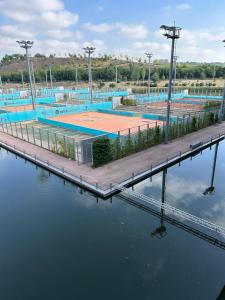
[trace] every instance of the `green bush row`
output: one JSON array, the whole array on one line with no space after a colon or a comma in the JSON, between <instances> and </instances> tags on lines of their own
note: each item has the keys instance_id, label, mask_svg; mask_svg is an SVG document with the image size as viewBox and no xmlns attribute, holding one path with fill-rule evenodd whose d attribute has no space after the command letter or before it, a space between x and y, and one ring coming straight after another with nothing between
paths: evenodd
<instances>
[{"instance_id":1,"label":"green bush row","mask_svg":"<svg viewBox=\"0 0 225 300\"><path fill-rule=\"evenodd\" d=\"M100 138L93 142L93 167L98 167L103 165L109 162L126 156L146 149L155 145L162 143L164 140L164 128L157 126L154 128L150 128L139 132L133 135L121 136L115 139L110 139L106 137ZM171 123L169 129L169 139L171 140L183 136L187 134L212 125L218 122L219 118L218 113L207 112L200 116L194 116L191 118L178 121L180 122Z\"/></svg>"}]
</instances>

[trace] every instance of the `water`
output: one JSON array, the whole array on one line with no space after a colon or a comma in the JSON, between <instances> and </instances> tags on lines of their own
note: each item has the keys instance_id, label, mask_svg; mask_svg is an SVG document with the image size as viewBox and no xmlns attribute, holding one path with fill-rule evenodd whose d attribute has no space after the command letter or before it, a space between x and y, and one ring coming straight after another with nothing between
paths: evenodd
<instances>
[{"instance_id":1,"label":"water","mask_svg":"<svg viewBox=\"0 0 225 300\"><path fill-rule=\"evenodd\" d=\"M52 174L36 166L1 149L0 158L0 281L1 299L8 300L41 300L104 299L178 300L215 300L225 284L225 251L185 231L165 222L166 237L160 238L151 234L160 224L160 219L151 214L131 205L117 196L110 200L101 200ZM191 160L187 160L167 170L166 202L196 215L225 226L225 187L224 183L225 167L225 144L221 143L219 147L213 194L202 195L206 188L210 185L210 181L214 152L214 147L205 151ZM161 199L162 172L152 177L152 182L148 179L135 186L135 190L159 200ZM225 241L222 236L202 230ZM199 229L201 228L181 220L180 221Z\"/></svg>"}]
</instances>

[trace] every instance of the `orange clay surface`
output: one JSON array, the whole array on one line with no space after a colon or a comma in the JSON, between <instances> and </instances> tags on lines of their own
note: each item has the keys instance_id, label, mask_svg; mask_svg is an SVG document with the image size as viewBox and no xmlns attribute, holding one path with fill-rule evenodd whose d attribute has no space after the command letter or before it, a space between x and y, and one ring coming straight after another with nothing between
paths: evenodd
<instances>
[{"instance_id":1,"label":"orange clay surface","mask_svg":"<svg viewBox=\"0 0 225 300\"><path fill-rule=\"evenodd\" d=\"M180 103L172 102L171 104L171 108L180 109L178 108L183 109L192 109L199 110L203 109L203 105L196 104ZM151 107L158 107L163 108L167 107L167 102L156 102L152 103L149 103L148 106Z\"/></svg>"},{"instance_id":2,"label":"orange clay surface","mask_svg":"<svg viewBox=\"0 0 225 300\"><path fill-rule=\"evenodd\" d=\"M111 114L108 114L96 112L85 112L87 113L74 114L55 117L50 119L62 122L86 127L94 129L101 130L109 132L116 132L131 129L131 132L135 132L138 131L138 125L143 130L147 128L149 123L149 128L155 127L156 123L156 120L145 119L137 117L130 117ZM164 123L161 121L157 121L158 126Z\"/></svg>"},{"instance_id":3,"label":"orange clay surface","mask_svg":"<svg viewBox=\"0 0 225 300\"><path fill-rule=\"evenodd\" d=\"M33 109L32 105L22 105L18 106L8 106L0 107L0 109L11 112L18 112L22 111L33 110ZM36 107L38 106L37 104ZM42 106L43 108L43 105Z\"/></svg>"}]
</instances>

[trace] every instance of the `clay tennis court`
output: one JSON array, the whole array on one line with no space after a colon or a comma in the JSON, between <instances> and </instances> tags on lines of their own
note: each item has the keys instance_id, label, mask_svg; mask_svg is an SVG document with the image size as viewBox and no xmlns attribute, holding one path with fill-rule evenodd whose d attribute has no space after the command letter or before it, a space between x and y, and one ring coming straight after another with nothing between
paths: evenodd
<instances>
[{"instance_id":1,"label":"clay tennis court","mask_svg":"<svg viewBox=\"0 0 225 300\"><path fill-rule=\"evenodd\" d=\"M172 101L171 106L172 108L177 109L185 109L189 110L187 109L196 110L201 110L203 109L203 105L200 104L178 103ZM148 106L151 107L166 108L167 106L167 102L155 102L153 103L149 103Z\"/></svg>"},{"instance_id":2,"label":"clay tennis court","mask_svg":"<svg viewBox=\"0 0 225 300\"><path fill-rule=\"evenodd\" d=\"M5 106L0 108L0 109L10 112L19 112L24 111L33 110L33 106L31 105L22 105L18 106ZM37 107L38 107L38 105L34 105ZM42 106L43 108L43 105Z\"/></svg>"},{"instance_id":3,"label":"clay tennis court","mask_svg":"<svg viewBox=\"0 0 225 300\"><path fill-rule=\"evenodd\" d=\"M120 131L124 134L128 134L122 131L128 131L129 128L131 132L138 132L138 126L140 126L142 130L146 129L149 125L149 128L156 127L156 121L158 125L162 125L163 123L162 121L158 121L136 117L130 117L111 114L108 114L96 112L88 112L84 113L75 114L60 116L52 118L51 119L62 122L86 127L99 130L110 132L116 132Z\"/></svg>"}]
</instances>

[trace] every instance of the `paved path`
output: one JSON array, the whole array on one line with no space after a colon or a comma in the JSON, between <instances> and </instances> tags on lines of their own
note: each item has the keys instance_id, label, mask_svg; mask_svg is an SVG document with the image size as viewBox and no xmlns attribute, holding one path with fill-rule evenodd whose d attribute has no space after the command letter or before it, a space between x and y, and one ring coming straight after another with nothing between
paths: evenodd
<instances>
[{"instance_id":1,"label":"paved path","mask_svg":"<svg viewBox=\"0 0 225 300\"><path fill-rule=\"evenodd\" d=\"M111 183L115 184L120 183L131 177L132 173L137 174L145 171L150 168L151 165L155 165L181 152L188 151L190 144L194 141L205 141L217 136L225 133L225 122L212 126L187 135L181 138L174 140L167 145L163 144L158 145L146 150L115 161L104 166L94 169L86 165L79 165L75 162L60 156L40 147L37 146L16 138L5 133L0 132L0 141L5 142L10 146L14 146L18 149L23 151L24 150L30 155L34 156L35 155L40 159L46 162L47 161L56 167L65 169L69 173L77 177L83 176L81 177L89 183L95 185L97 182L101 188L105 190L109 188Z\"/></svg>"}]
</instances>

